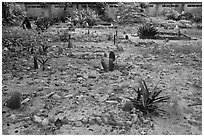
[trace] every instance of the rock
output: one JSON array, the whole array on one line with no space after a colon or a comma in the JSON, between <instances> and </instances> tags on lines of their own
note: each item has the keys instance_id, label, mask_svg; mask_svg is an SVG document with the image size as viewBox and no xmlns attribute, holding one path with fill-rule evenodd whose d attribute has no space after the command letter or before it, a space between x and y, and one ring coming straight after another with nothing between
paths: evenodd
<instances>
[{"instance_id":1,"label":"rock","mask_svg":"<svg viewBox=\"0 0 204 137\"><path fill-rule=\"evenodd\" d=\"M102 122L107 125L108 123L108 118L106 116L102 116L104 117L101 117Z\"/></svg>"},{"instance_id":2,"label":"rock","mask_svg":"<svg viewBox=\"0 0 204 137\"><path fill-rule=\"evenodd\" d=\"M11 119L15 119L16 117L16 115L12 114L10 116Z\"/></svg>"},{"instance_id":3,"label":"rock","mask_svg":"<svg viewBox=\"0 0 204 137\"><path fill-rule=\"evenodd\" d=\"M84 117L82 120L83 125L84 124L88 124L89 121L88 118Z\"/></svg>"},{"instance_id":4,"label":"rock","mask_svg":"<svg viewBox=\"0 0 204 137\"><path fill-rule=\"evenodd\" d=\"M95 119L97 124L100 125L102 124L102 119L100 117L96 117Z\"/></svg>"},{"instance_id":5,"label":"rock","mask_svg":"<svg viewBox=\"0 0 204 137\"><path fill-rule=\"evenodd\" d=\"M73 124L77 127L80 127L84 124L80 121L77 121Z\"/></svg>"},{"instance_id":6,"label":"rock","mask_svg":"<svg viewBox=\"0 0 204 137\"><path fill-rule=\"evenodd\" d=\"M55 94L51 97L56 100L60 100L62 98L57 94Z\"/></svg>"},{"instance_id":7,"label":"rock","mask_svg":"<svg viewBox=\"0 0 204 137\"><path fill-rule=\"evenodd\" d=\"M144 119L143 122L144 124L148 124L150 120L146 119Z\"/></svg>"},{"instance_id":8,"label":"rock","mask_svg":"<svg viewBox=\"0 0 204 137\"><path fill-rule=\"evenodd\" d=\"M45 126L49 124L49 120L50 119L46 118L42 120L42 125Z\"/></svg>"},{"instance_id":9,"label":"rock","mask_svg":"<svg viewBox=\"0 0 204 137\"><path fill-rule=\"evenodd\" d=\"M124 126L124 122L122 121L118 121L115 123L119 126Z\"/></svg>"},{"instance_id":10,"label":"rock","mask_svg":"<svg viewBox=\"0 0 204 137\"><path fill-rule=\"evenodd\" d=\"M91 71L88 76L90 78L97 78L97 72L95 71Z\"/></svg>"},{"instance_id":11,"label":"rock","mask_svg":"<svg viewBox=\"0 0 204 137\"><path fill-rule=\"evenodd\" d=\"M90 117L89 119L89 123L90 125L94 125L95 123L95 117Z\"/></svg>"},{"instance_id":12,"label":"rock","mask_svg":"<svg viewBox=\"0 0 204 137\"><path fill-rule=\"evenodd\" d=\"M29 100L30 102L30 98L28 98L24 99L21 103L22 104L26 104Z\"/></svg>"},{"instance_id":13,"label":"rock","mask_svg":"<svg viewBox=\"0 0 204 137\"><path fill-rule=\"evenodd\" d=\"M126 121L125 125L128 126L132 126L132 122L130 121Z\"/></svg>"},{"instance_id":14,"label":"rock","mask_svg":"<svg viewBox=\"0 0 204 137\"><path fill-rule=\"evenodd\" d=\"M132 101L127 101L122 108L122 110L127 112L131 112L132 108L133 110L133 105Z\"/></svg>"},{"instance_id":15,"label":"rock","mask_svg":"<svg viewBox=\"0 0 204 137\"><path fill-rule=\"evenodd\" d=\"M61 120L62 124L69 124L70 121L67 119L62 118L64 119Z\"/></svg>"},{"instance_id":16,"label":"rock","mask_svg":"<svg viewBox=\"0 0 204 137\"><path fill-rule=\"evenodd\" d=\"M73 94L68 94L70 95L67 95L63 98L72 98L73 96Z\"/></svg>"},{"instance_id":17,"label":"rock","mask_svg":"<svg viewBox=\"0 0 204 137\"><path fill-rule=\"evenodd\" d=\"M33 117L33 121L37 123L41 123L42 121L41 117L39 117L35 115Z\"/></svg>"},{"instance_id":18,"label":"rock","mask_svg":"<svg viewBox=\"0 0 204 137\"><path fill-rule=\"evenodd\" d=\"M20 97L21 99L21 93L17 92L13 92L12 94L11 92L11 96L7 102L7 107L10 108L15 109L19 109L21 106Z\"/></svg>"}]
</instances>

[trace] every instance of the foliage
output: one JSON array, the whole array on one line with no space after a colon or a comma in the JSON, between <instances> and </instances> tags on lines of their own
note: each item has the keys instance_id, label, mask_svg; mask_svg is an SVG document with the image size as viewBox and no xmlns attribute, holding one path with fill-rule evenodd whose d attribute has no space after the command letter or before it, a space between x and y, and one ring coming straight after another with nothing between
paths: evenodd
<instances>
[{"instance_id":1,"label":"foliage","mask_svg":"<svg viewBox=\"0 0 204 137\"><path fill-rule=\"evenodd\" d=\"M137 32L139 37L142 38L154 38L155 36L158 32L159 31L155 28L157 27L155 27L150 23L145 23L145 24L141 26L138 28L138 32Z\"/></svg>"},{"instance_id":2,"label":"foliage","mask_svg":"<svg viewBox=\"0 0 204 137\"><path fill-rule=\"evenodd\" d=\"M132 3L132 2L129 4L125 4L123 3L119 4L118 10L116 14L117 20L119 24L127 24L142 23L146 21L145 17L146 17L145 13L142 11L144 11L140 6L139 8L137 3Z\"/></svg>"},{"instance_id":3,"label":"foliage","mask_svg":"<svg viewBox=\"0 0 204 137\"><path fill-rule=\"evenodd\" d=\"M6 16L4 21L5 21L7 22L3 22L10 25L19 25L23 19L25 17L26 13L24 8L20 6L21 5L15 2L7 2L9 3L4 3L7 7L8 5L9 11L8 9L9 14ZM7 9L2 9L5 10Z\"/></svg>"},{"instance_id":4,"label":"foliage","mask_svg":"<svg viewBox=\"0 0 204 137\"><path fill-rule=\"evenodd\" d=\"M69 36L72 34L68 33L70 32L64 31L60 33L59 36L59 40L65 42L67 42L69 40Z\"/></svg>"},{"instance_id":5,"label":"foliage","mask_svg":"<svg viewBox=\"0 0 204 137\"><path fill-rule=\"evenodd\" d=\"M197 15L194 15L192 19L195 23L199 23L202 22L202 14L201 16Z\"/></svg>"},{"instance_id":6,"label":"foliage","mask_svg":"<svg viewBox=\"0 0 204 137\"><path fill-rule=\"evenodd\" d=\"M41 17L40 19L39 17L35 23L37 25L37 29L40 30L42 30L43 31L48 29L48 27L53 25L53 20L47 17Z\"/></svg>"},{"instance_id":7,"label":"foliage","mask_svg":"<svg viewBox=\"0 0 204 137\"><path fill-rule=\"evenodd\" d=\"M193 18L193 14L189 13L191 12L187 12L181 15L181 19L188 20L192 19Z\"/></svg>"},{"instance_id":8,"label":"foliage","mask_svg":"<svg viewBox=\"0 0 204 137\"><path fill-rule=\"evenodd\" d=\"M165 10L164 9L164 14L167 18L169 20L177 20L180 14L174 9L173 8L169 8Z\"/></svg>"},{"instance_id":9,"label":"foliage","mask_svg":"<svg viewBox=\"0 0 204 137\"><path fill-rule=\"evenodd\" d=\"M96 25L99 20L100 20L98 14L95 14L97 13L93 10L89 8L85 9L79 10L75 10L73 13L72 21L74 25L79 24L82 26L86 21L89 25L90 26Z\"/></svg>"},{"instance_id":10,"label":"foliage","mask_svg":"<svg viewBox=\"0 0 204 137\"><path fill-rule=\"evenodd\" d=\"M162 91L163 90L157 90L157 87L156 87L151 91L148 89L146 84L144 80L142 80L142 82L140 84L140 88L134 90L136 91L138 96L136 97L138 98L131 99L133 98L128 98L132 101L135 108L140 110L141 111L146 114L148 114L152 112L158 112L165 111L160 109L159 109L157 105L159 103L167 102L168 98L169 99L171 98L168 96L163 96L159 97L159 96Z\"/></svg>"}]
</instances>

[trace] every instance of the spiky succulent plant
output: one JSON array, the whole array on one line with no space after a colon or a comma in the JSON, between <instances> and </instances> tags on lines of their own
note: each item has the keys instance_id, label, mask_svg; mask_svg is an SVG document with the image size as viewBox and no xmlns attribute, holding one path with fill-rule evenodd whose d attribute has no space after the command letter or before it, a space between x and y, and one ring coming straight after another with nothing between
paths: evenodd
<instances>
[{"instance_id":1,"label":"spiky succulent plant","mask_svg":"<svg viewBox=\"0 0 204 137\"><path fill-rule=\"evenodd\" d=\"M138 36L142 39L149 38L155 38L155 37L158 32L159 31L155 28L157 27L154 27L151 23L147 23L143 25L138 28L138 33L137 31Z\"/></svg>"},{"instance_id":2,"label":"spiky succulent plant","mask_svg":"<svg viewBox=\"0 0 204 137\"><path fill-rule=\"evenodd\" d=\"M133 103L134 108L138 109L143 112L143 113L148 114L152 112L162 112L160 111L164 112L164 110L159 109L157 105L159 103L167 102L167 100L171 97L167 96L163 96L159 97L159 94L163 91L161 90L157 90L156 86L152 91L149 91L149 90L146 85L145 81L143 80L140 84L140 88L134 90L137 92L137 98L127 98L130 99Z\"/></svg>"}]
</instances>

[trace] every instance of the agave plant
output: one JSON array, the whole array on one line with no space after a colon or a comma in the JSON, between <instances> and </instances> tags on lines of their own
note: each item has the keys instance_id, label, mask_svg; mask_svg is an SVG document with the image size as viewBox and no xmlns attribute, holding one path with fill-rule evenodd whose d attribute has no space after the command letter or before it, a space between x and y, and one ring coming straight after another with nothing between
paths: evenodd
<instances>
[{"instance_id":1,"label":"agave plant","mask_svg":"<svg viewBox=\"0 0 204 137\"><path fill-rule=\"evenodd\" d=\"M148 91L150 90L148 89L146 84L144 80L142 80L141 84L140 82L140 87L142 88L134 89L137 93L137 98L127 98L130 99L133 103L135 108L140 110L141 111L146 114L148 114L152 112L166 112L163 110L158 108L157 104L160 103L167 102L170 97L168 96L163 96L159 97L159 94L163 91L161 90L157 90L157 87L155 87L152 91Z\"/></svg>"},{"instance_id":2,"label":"agave plant","mask_svg":"<svg viewBox=\"0 0 204 137\"><path fill-rule=\"evenodd\" d=\"M43 57L42 56L36 59L41 63L42 67L43 72L44 71L46 66L48 62L51 58L52 57L45 57L47 56Z\"/></svg>"},{"instance_id":3,"label":"agave plant","mask_svg":"<svg viewBox=\"0 0 204 137\"><path fill-rule=\"evenodd\" d=\"M138 28L138 32L137 32L139 37L143 39L144 38L155 38L156 34L158 34L158 30L150 23L147 23L143 25Z\"/></svg>"}]
</instances>

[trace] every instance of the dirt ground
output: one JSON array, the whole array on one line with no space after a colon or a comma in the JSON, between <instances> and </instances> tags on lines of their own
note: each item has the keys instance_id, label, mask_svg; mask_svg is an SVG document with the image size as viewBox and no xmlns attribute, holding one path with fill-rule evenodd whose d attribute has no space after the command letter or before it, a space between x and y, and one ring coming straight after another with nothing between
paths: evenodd
<instances>
[{"instance_id":1,"label":"dirt ground","mask_svg":"<svg viewBox=\"0 0 204 137\"><path fill-rule=\"evenodd\" d=\"M123 35L123 29L118 31L119 38L115 46L112 40L98 40L97 37L103 37L105 33L115 33L114 30L102 29L90 29L90 34L84 34L87 29L76 29L74 36L84 35L83 39L87 37L94 39L85 41L81 39L73 40L74 47L70 49L67 48L67 42L53 42L50 52L56 53L56 57L51 59L48 68L44 71L40 68L37 70L29 69L33 66L32 57L19 59L18 62L25 63L21 67L21 71L16 70L17 76L12 77L15 70L2 74L2 130L3 134L15 135L19 134L24 135L50 135L54 134L65 135L69 134L78 135L83 135L87 134L92 135L147 135L202 135L202 129L202 59L201 52L202 41L200 35L195 36L198 40L174 40L140 39L128 33L129 40L122 39ZM133 118L128 112L125 112L121 109L124 104L125 97L136 97L137 95L132 87L138 87L140 79L144 79L150 89L156 86L163 90L162 95L168 95L171 97L167 103L161 103L159 107L167 112L147 117L138 112L138 117L136 122L132 122ZM115 71L110 72L102 72L101 59L105 52L108 55L110 51L115 51L117 58ZM9 97L10 93L15 91L22 93L22 98L25 102L20 109L14 110L7 108L4 104ZM63 47L63 55L57 55L57 46ZM121 45L124 50L119 50Z\"/></svg>"}]
</instances>

